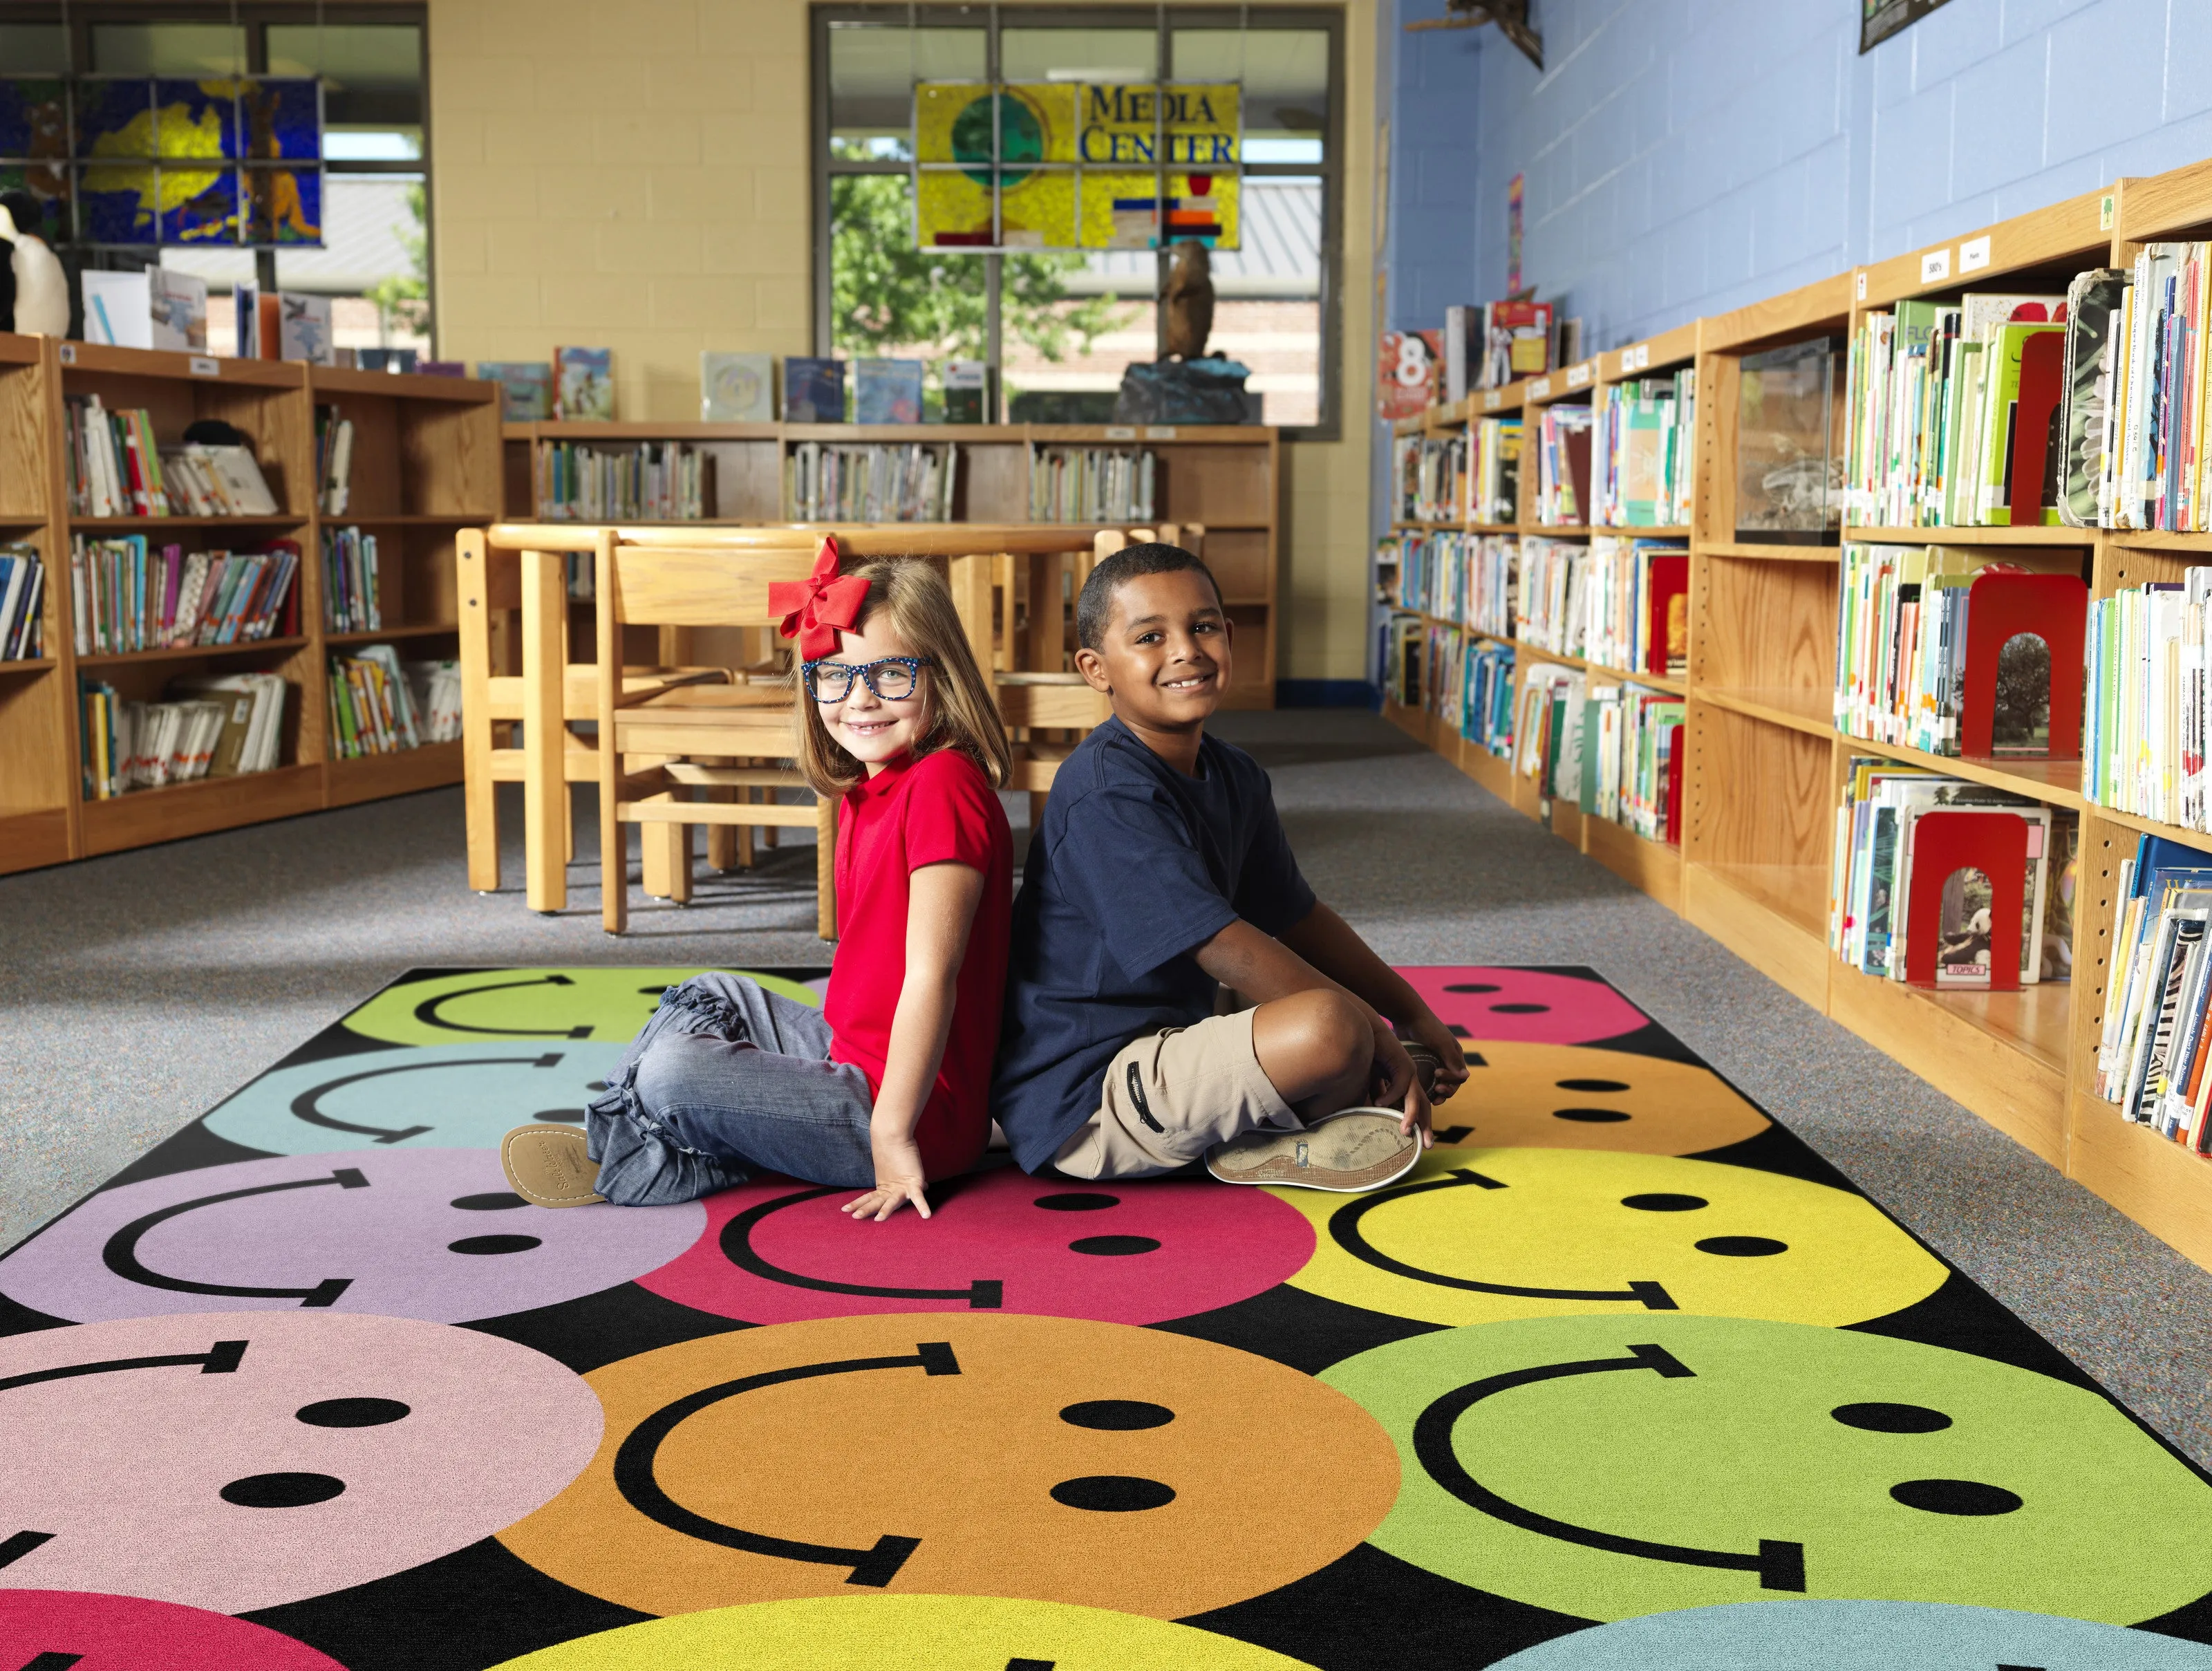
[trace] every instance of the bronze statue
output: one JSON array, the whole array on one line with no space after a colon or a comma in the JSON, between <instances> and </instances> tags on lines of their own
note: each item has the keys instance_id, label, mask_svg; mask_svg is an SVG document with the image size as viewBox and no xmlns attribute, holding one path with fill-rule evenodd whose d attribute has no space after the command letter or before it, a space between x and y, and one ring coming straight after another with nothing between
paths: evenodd
<instances>
[{"instance_id":1,"label":"bronze statue","mask_svg":"<svg viewBox=\"0 0 2212 1671\"><path fill-rule=\"evenodd\" d=\"M1204 356L1214 313L1214 293L1210 279L1210 258L1205 244L1188 240L1177 243L1164 297L1167 309L1166 355L1190 361Z\"/></svg>"}]
</instances>

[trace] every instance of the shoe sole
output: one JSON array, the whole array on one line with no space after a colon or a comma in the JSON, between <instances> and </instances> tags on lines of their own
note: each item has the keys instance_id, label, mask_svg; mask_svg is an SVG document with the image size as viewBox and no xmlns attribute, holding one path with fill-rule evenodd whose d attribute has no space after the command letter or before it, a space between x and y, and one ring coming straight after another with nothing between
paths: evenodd
<instances>
[{"instance_id":1,"label":"shoe sole","mask_svg":"<svg viewBox=\"0 0 2212 1671\"><path fill-rule=\"evenodd\" d=\"M503 1171L512 1188L531 1205L556 1208L600 1203L605 1200L594 1190L597 1166L588 1158L585 1135L570 1126L533 1125L510 1130L502 1139L500 1151Z\"/></svg>"},{"instance_id":2,"label":"shoe sole","mask_svg":"<svg viewBox=\"0 0 2212 1671\"><path fill-rule=\"evenodd\" d=\"M1297 1187L1335 1193L1364 1193L1382 1188L1401 1177L1417 1164L1423 1151L1418 1138L1407 1138L1398 1130L1399 1114L1382 1109L1345 1110L1303 1130L1248 1134L1209 1153L1206 1164L1210 1175L1224 1183Z\"/></svg>"}]
</instances>

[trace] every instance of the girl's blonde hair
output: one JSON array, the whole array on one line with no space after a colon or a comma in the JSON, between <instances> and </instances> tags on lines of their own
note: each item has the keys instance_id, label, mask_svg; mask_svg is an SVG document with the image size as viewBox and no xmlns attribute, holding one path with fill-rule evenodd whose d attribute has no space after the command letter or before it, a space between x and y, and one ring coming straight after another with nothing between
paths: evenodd
<instances>
[{"instance_id":1,"label":"girl's blonde hair","mask_svg":"<svg viewBox=\"0 0 2212 1671\"><path fill-rule=\"evenodd\" d=\"M926 706L926 726L917 755L951 747L969 757L996 788L1012 776L1012 759L1000 713L974 658L945 579L927 560L914 558L872 561L840 569L868 580L870 589L857 621L862 630L882 620L915 655L929 663L917 689ZM866 768L834 740L802 677L797 679L798 767L815 792L824 796L841 795L862 780Z\"/></svg>"}]
</instances>

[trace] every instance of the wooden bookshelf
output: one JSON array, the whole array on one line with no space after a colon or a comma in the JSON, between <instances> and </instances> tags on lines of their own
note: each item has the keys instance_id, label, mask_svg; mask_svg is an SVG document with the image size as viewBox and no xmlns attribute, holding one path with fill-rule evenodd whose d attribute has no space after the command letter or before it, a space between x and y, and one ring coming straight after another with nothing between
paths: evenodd
<instances>
[{"instance_id":1,"label":"wooden bookshelf","mask_svg":"<svg viewBox=\"0 0 2212 1671\"><path fill-rule=\"evenodd\" d=\"M1954 299L1967 289L2060 292L2080 270L2130 264L2142 242L2212 237L2212 161L2083 196L1597 355L1590 385L1694 359L1698 371L1688 672L1683 842L1678 852L1585 816L1565 820L1503 761L1464 741L1441 716L1385 702L1385 714L1486 787L1666 904L1814 1007L1850 1029L2204 1267L2212 1269L2212 1164L2122 1118L2094 1090L2122 865L2141 833L2157 834L2212 853L2212 837L2086 801L2079 761L1960 759L1839 734L1833 725L1838 546L1764 544L1735 538L1737 368L1748 354L1825 336L1846 343L1863 313L1913 298ZM1834 817L1855 756L1926 766L2072 811L2081 819L2072 980L2004 993L1927 990L1868 975L1839 962L1826 945ZM2212 562L2212 536L2069 528L1846 526L1842 538L1869 543L2074 549L2083 556L2096 599ZM1498 393L1499 410L1568 398L1564 373ZM1445 433L1468 422L1468 402L1398 422L1397 434ZM1534 465L1526 463L1521 535L1578 538L1586 531L1539 527L1526 515ZM1522 646L1531 659L1589 665Z\"/></svg>"},{"instance_id":2,"label":"wooden bookshelf","mask_svg":"<svg viewBox=\"0 0 2212 1671\"><path fill-rule=\"evenodd\" d=\"M329 652L337 647L402 640L416 657L458 654L453 546L459 530L497 519L501 461L496 386L486 382L122 349L0 333L0 537L33 544L45 566L43 658L0 664L0 874L452 782L462 777L457 743L367 760L334 760L327 735ZM69 589L72 534L252 550L279 537L297 542L302 559L295 586L297 630L255 642L77 656ZM274 770L86 799L79 765L79 671L112 684L127 698L155 699L181 674L252 671L278 672L289 685L278 765ZM259 518L88 518L69 513L66 398L94 392L111 409L149 410L159 441L173 444L195 418L222 418L247 433L281 513ZM325 630L321 556L323 531L357 526L378 537L384 632L337 635ZM315 495L315 407L333 404L355 424L349 509L343 516L323 515Z\"/></svg>"},{"instance_id":3,"label":"wooden bookshelf","mask_svg":"<svg viewBox=\"0 0 2212 1671\"><path fill-rule=\"evenodd\" d=\"M956 522L1030 523L1032 471L1042 449L1062 446L1149 451L1156 456L1155 521L1205 528L1203 556L1219 580L1239 640L1234 679L1225 702L1232 709L1273 708L1279 620L1281 468L1278 431L1260 426L890 425L543 421L505 423L502 471L506 517L515 521L554 520L539 495L546 448L558 442L585 442L612 448L678 441L701 449L709 461L703 519L670 526L764 526L792 520L786 468L794 448L805 443L957 445L960 450L953 504Z\"/></svg>"}]
</instances>

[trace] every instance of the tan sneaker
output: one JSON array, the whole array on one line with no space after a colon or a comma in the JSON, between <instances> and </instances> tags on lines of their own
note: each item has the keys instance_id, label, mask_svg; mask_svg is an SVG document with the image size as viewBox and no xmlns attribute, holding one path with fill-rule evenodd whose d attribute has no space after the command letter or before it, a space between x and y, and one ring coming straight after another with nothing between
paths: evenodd
<instances>
[{"instance_id":1,"label":"tan sneaker","mask_svg":"<svg viewBox=\"0 0 2212 1671\"><path fill-rule=\"evenodd\" d=\"M1206 1169L1218 1181L1237 1184L1293 1186L1340 1193L1358 1193L1382 1188L1404 1176L1419 1161L1422 1150L1418 1133L1408 1135L1400 1131L1401 1113L1374 1108L1354 1108L1325 1117L1302 1129L1258 1128L1213 1148L1206 1154Z\"/></svg>"},{"instance_id":2,"label":"tan sneaker","mask_svg":"<svg viewBox=\"0 0 2212 1671\"><path fill-rule=\"evenodd\" d=\"M598 1166L587 1158L586 1133L571 1126L543 1124L517 1127L505 1134L500 1148L504 1174L515 1192L534 1206L556 1208L599 1203L605 1199L593 1190Z\"/></svg>"}]
</instances>

